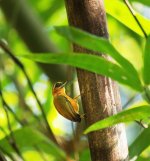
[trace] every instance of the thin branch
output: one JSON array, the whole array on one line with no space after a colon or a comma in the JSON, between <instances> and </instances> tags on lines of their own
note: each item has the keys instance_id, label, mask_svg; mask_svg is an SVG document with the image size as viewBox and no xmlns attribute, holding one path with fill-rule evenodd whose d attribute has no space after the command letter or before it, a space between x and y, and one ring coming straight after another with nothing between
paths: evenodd
<instances>
[{"instance_id":1,"label":"thin branch","mask_svg":"<svg viewBox=\"0 0 150 161\"><path fill-rule=\"evenodd\" d=\"M77 147L78 141L76 139L76 131L75 131L73 122L71 122L71 124L73 135L73 143L74 149L73 147L74 153L74 155L75 161L79 161L79 153Z\"/></svg>"},{"instance_id":2,"label":"thin branch","mask_svg":"<svg viewBox=\"0 0 150 161\"><path fill-rule=\"evenodd\" d=\"M3 97L1 97L4 104L4 105L7 109L13 116L18 123L19 121L19 124L23 126L27 124L26 123L19 119L17 115L15 113L9 106L6 102ZM0 90L0 92L1 92L1 91Z\"/></svg>"},{"instance_id":3,"label":"thin branch","mask_svg":"<svg viewBox=\"0 0 150 161\"><path fill-rule=\"evenodd\" d=\"M2 94L2 90L1 81L0 82L0 94L2 101L4 105L7 109L13 116L16 121L19 122L20 125L22 126L26 124L26 123L19 119L19 118L11 108L7 103L4 98Z\"/></svg>"},{"instance_id":4,"label":"thin branch","mask_svg":"<svg viewBox=\"0 0 150 161\"><path fill-rule=\"evenodd\" d=\"M23 65L19 59L17 59L11 51L5 44L1 39L0 41L0 46L11 58L20 69L21 69L25 76L27 80L29 87L33 94L40 108L43 118L45 122L46 127L49 133L49 137L57 144L58 144L56 139L51 129L47 120L46 115L43 108L41 103L38 98L35 91L34 90L32 84L26 71Z\"/></svg>"},{"instance_id":5,"label":"thin branch","mask_svg":"<svg viewBox=\"0 0 150 161\"><path fill-rule=\"evenodd\" d=\"M20 120L17 116L11 109L4 99L5 98L1 97L2 100L4 104L4 105L7 109L8 110L11 112L15 120L22 126L26 125L24 124L28 124L29 123L25 123ZM38 149L36 145L34 145L35 149L36 151L37 149L37 151L41 156L41 158L45 161L46 161L46 160L43 155L41 151ZM5 131L1 126L0 129L4 134L5 134L6 138L8 141L9 143L10 141L8 137L7 138L7 133ZM15 161L15 160L12 155L11 155L7 153L8 156L14 161ZM0 95L2 96L1 92L2 92L2 90L0 87L1 90L0 91Z\"/></svg>"},{"instance_id":6,"label":"thin branch","mask_svg":"<svg viewBox=\"0 0 150 161\"><path fill-rule=\"evenodd\" d=\"M0 150L9 157L12 161L16 161L16 160L11 153L8 153L4 148L0 146ZM10 144L10 141L8 136L5 130L0 126L0 130L4 133L5 137L9 144ZM12 146L12 148L13 148L13 147Z\"/></svg>"},{"instance_id":7,"label":"thin branch","mask_svg":"<svg viewBox=\"0 0 150 161\"><path fill-rule=\"evenodd\" d=\"M13 156L13 155L9 153L5 150L3 150L5 149L0 146L0 151L1 151L6 155L13 161L17 161L16 160Z\"/></svg>"},{"instance_id":8,"label":"thin branch","mask_svg":"<svg viewBox=\"0 0 150 161\"><path fill-rule=\"evenodd\" d=\"M125 108L131 103L133 102L133 100L140 94L135 94L137 95L134 95L124 104L122 108L124 109Z\"/></svg>"},{"instance_id":9,"label":"thin branch","mask_svg":"<svg viewBox=\"0 0 150 161\"><path fill-rule=\"evenodd\" d=\"M148 125L143 123L141 119L140 121L137 120L134 121L143 128L148 128Z\"/></svg>"},{"instance_id":10,"label":"thin branch","mask_svg":"<svg viewBox=\"0 0 150 161\"><path fill-rule=\"evenodd\" d=\"M3 109L5 110L7 120L8 128L10 132L10 138L9 142L10 144L18 155L23 161L25 161L25 160L22 155L22 154L19 149L17 145L15 137L13 131L11 127L11 125L8 112L6 108L5 109L5 105L3 101L5 99L2 99ZM3 98L2 92L1 88L2 90L1 85L1 81L0 84L0 92L1 98Z\"/></svg>"},{"instance_id":11,"label":"thin branch","mask_svg":"<svg viewBox=\"0 0 150 161\"><path fill-rule=\"evenodd\" d=\"M0 161L6 161L5 157L1 151L0 149Z\"/></svg>"},{"instance_id":12,"label":"thin branch","mask_svg":"<svg viewBox=\"0 0 150 161\"><path fill-rule=\"evenodd\" d=\"M10 132L10 140L9 141L11 145L20 158L24 161L26 160L24 159L22 154L19 149L17 144L16 141L13 131L11 127L10 121L7 109L4 108L5 110L6 115L8 124L8 128Z\"/></svg>"},{"instance_id":13,"label":"thin branch","mask_svg":"<svg viewBox=\"0 0 150 161\"><path fill-rule=\"evenodd\" d=\"M137 95L133 95L123 106L123 109L127 107L129 104L133 102L133 100L140 94L135 94ZM142 120L135 120L135 124L136 123L142 127L143 128L147 128L147 125L142 122Z\"/></svg>"},{"instance_id":14,"label":"thin branch","mask_svg":"<svg viewBox=\"0 0 150 161\"><path fill-rule=\"evenodd\" d=\"M11 81L12 79L17 89L19 94L19 98L21 98L18 100L22 101L23 104L27 111L30 112L35 119L36 120L42 125L42 123L40 119L30 108L26 103L24 100L24 96L22 92L22 89L19 84L17 80L13 77L11 77Z\"/></svg>"},{"instance_id":15,"label":"thin branch","mask_svg":"<svg viewBox=\"0 0 150 161\"><path fill-rule=\"evenodd\" d=\"M136 16L136 14L129 2L128 0L124 0L125 3L132 15L140 28L143 33L145 38L147 39L147 35L143 27L140 22Z\"/></svg>"},{"instance_id":16,"label":"thin branch","mask_svg":"<svg viewBox=\"0 0 150 161\"><path fill-rule=\"evenodd\" d=\"M37 145L34 145L35 150L39 153L43 161L47 161L47 159L41 150Z\"/></svg>"},{"instance_id":17,"label":"thin branch","mask_svg":"<svg viewBox=\"0 0 150 161\"><path fill-rule=\"evenodd\" d=\"M27 124L29 123L25 123L20 120L17 116L11 109L5 101L3 97L1 97L2 101L3 101L5 106L7 109L8 110L11 112L15 120L22 126L26 125ZM37 149L37 151L41 156L41 158L45 161L46 161L46 157L45 159L44 156L40 150L36 145L34 145L35 149L36 151ZM6 137L7 135L7 134L3 128L1 126L0 129L5 135ZM9 141L8 137L7 140ZM1 92L1 91L0 90L0 92ZM11 159L12 159L12 158L11 157ZM0 161L1 161L1 160L0 159ZM15 161L15 160L14 159L14 161Z\"/></svg>"},{"instance_id":18,"label":"thin branch","mask_svg":"<svg viewBox=\"0 0 150 161\"><path fill-rule=\"evenodd\" d=\"M144 87L144 89L145 95L149 102L150 104L150 92L148 88L146 87Z\"/></svg>"},{"instance_id":19,"label":"thin branch","mask_svg":"<svg viewBox=\"0 0 150 161\"><path fill-rule=\"evenodd\" d=\"M6 131L0 126L0 130L4 133L5 137L7 135Z\"/></svg>"}]
</instances>

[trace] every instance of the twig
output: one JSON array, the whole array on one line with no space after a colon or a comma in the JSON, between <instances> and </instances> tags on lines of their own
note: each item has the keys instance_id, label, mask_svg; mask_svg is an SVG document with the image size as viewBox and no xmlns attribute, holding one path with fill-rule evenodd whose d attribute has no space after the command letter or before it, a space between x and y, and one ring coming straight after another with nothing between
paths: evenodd
<instances>
[{"instance_id":1,"label":"twig","mask_svg":"<svg viewBox=\"0 0 150 161\"><path fill-rule=\"evenodd\" d=\"M34 145L35 150L39 153L43 161L47 161L47 159L41 150L37 145Z\"/></svg>"},{"instance_id":2,"label":"twig","mask_svg":"<svg viewBox=\"0 0 150 161\"><path fill-rule=\"evenodd\" d=\"M77 133L77 125L78 125L77 123L75 127L74 128L74 124L75 123L71 122L72 131L73 135L73 140L72 138L73 144L74 157L75 161L79 161L79 153L77 148L78 146L79 141L77 140L76 135L77 137L76 131ZM74 85L73 81L70 85L70 96L75 99L79 96L74 97ZM70 68L70 71L69 76L71 75L70 72L71 74L71 69L73 68ZM69 81L69 78L68 79Z\"/></svg>"},{"instance_id":3,"label":"twig","mask_svg":"<svg viewBox=\"0 0 150 161\"><path fill-rule=\"evenodd\" d=\"M0 146L0 150L9 157L12 161L16 161L12 154L7 152L4 148ZM5 130L0 126L0 130L4 133L5 137L9 144L10 144L10 142L7 134ZM13 147L12 146L12 148L13 148Z\"/></svg>"},{"instance_id":4,"label":"twig","mask_svg":"<svg viewBox=\"0 0 150 161\"><path fill-rule=\"evenodd\" d=\"M7 120L8 128L10 132L10 138L9 142L10 144L16 152L20 158L24 161L25 161L25 160L22 155L16 143L15 137L13 131L11 127L11 125L8 112L6 108L5 109L5 105L3 101L5 99L2 99L2 101L3 107L5 111ZM0 84L0 92L1 98L3 98L3 97L1 89L2 89L1 86L1 81Z\"/></svg>"},{"instance_id":5,"label":"twig","mask_svg":"<svg viewBox=\"0 0 150 161\"><path fill-rule=\"evenodd\" d=\"M39 118L31 109L26 103L24 100L24 95L23 97L22 89L19 84L17 80L13 77L10 78L13 80L13 81L18 91L19 95L20 101L22 101L23 104L26 109L27 110L31 113L34 118L42 125L42 123Z\"/></svg>"},{"instance_id":6,"label":"twig","mask_svg":"<svg viewBox=\"0 0 150 161\"><path fill-rule=\"evenodd\" d=\"M1 151L9 157L12 161L16 161L12 154L7 152L8 151L3 150L5 149L0 146L0 151Z\"/></svg>"},{"instance_id":7,"label":"twig","mask_svg":"<svg viewBox=\"0 0 150 161\"><path fill-rule=\"evenodd\" d=\"M25 124L28 124L21 121L13 111L11 110L11 108L8 106L8 104L5 102L4 98L2 97L2 100L3 101L6 108L12 113L15 119L21 126L24 126ZM34 145L36 151L37 150L37 152L41 155L41 158L45 161L47 160L44 157L41 151L40 150L36 145ZM7 136L7 134L5 131L1 126L0 129L5 134L5 136ZM7 137L7 139L9 143L9 140L8 137ZM14 159L13 161L15 161ZM1 92L1 91L0 91ZM11 156L10 156L11 157ZM11 158L12 159L12 158ZM1 161L1 160L0 160Z\"/></svg>"},{"instance_id":8,"label":"twig","mask_svg":"<svg viewBox=\"0 0 150 161\"><path fill-rule=\"evenodd\" d=\"M6 161L5 157L1 151L0 149L0 161Z\"/></svg>"},{"instance_id":9,"label":"twig","mask_svg":"<svg viewBox=\"0 0 150 161\"><path fill-rule=\"evenodd\" d=\"M24 74L26 78L31 91L32 91L33 94L40 108L43 118L45 122L46 127L49 133L50 138L57 144L58 144L56 139L51 129L47 120L46 115L43 108L41 103L38 98L32 86L32 84L29 78L27 73L26 72L24 67L20 60L16 58L9 48L8 48L2 40L0 40L0 47L10 56L17 66L21 69Z\"/></svg>"},{"instance_id":10,"label":"twig","mask_svg":"<svg viewBox=\"0 0 150 161\"><path fill-rule=\"evenodd\" d=\"M73 143L74 149L73 147L74 151L74 155L75 161L79 161L79 153L77 149L78 140L77 142L76 137L76 131L75 130L77 129L74 129L74 125L72 121L71 124L73 135Z\"/></svg>"},{"instance_id":11,"label":"twig","mask_svg":"<svg viewBox=\"0 0 150 161\"><path fill-rule=\"evenodd\" d=\"M146 87L144 87L145 96L146 96L150 104L150 98L149 89Z\"/></svg>"},{"instance_id":12,"label":"twig","mask_svg":"<svg viewBox=\"0 0 150 161\"><path fill-rule=\"evenodd\" d=\"M140 22L136 16L136 14L129 2L128 0L124 0L125 3L132 15L140 28L143 33L145 38L147 39L147 35L143 27Z\"/></svg>"},{"instance_id":13,"label":"twig","mask_svg":"<svg viewBox=\"0 0 150 161\"><path fill-rule=\"evenodd\" d=\"M132 102L139 94L132 96L123 106L123 108L126 108L131 102L132 104ZM142 120L137 121L139 120L135 120L135 122L143 128L147 128L147 125L142 122Z\"/></svg>"},{"instance_id":14,"label":"twig","mask_svg":"<svg viewBox=\"0 0 150 161\"><path fill-rule=\"evenodd\" d=\"M139 125L144 128L148 128L148 125L143 123L141 119L140 121L137 120L134 121Z\"/></svg>"},{"instance_id":15,"label":"twig","mask_svg":"<svg viewBox=\"0 0 150 161\"><path fill-rule=\"evenodd\" d=\"M6 115L8 124L8 128L10 132L10 140L9 141L13 148L21 159L24 161L25 161L25 160L22 155L16 143L16 141L12 130L9 117L8 112L6 108L4 108Z\"/></svg>"},{"instance_id":16,"label":"twig","mask_svg":"<svg viewBox=\"0 0 150 161\"><path fill-rule=\"evenodd\" d=\"M133 95L122 107L123 109L127 107L131 102L132 104L132 102L139 94L135 95Z\"/></svg>"},{"instance_id":17,"label":"twig","mask_svg":"<svg viewBox=\"0 0 150 161\"><path fill-rule=\"evenodd\" d=\"M6 102L3 97L1 97L5 107L6 107L9 112L10 110L10 112L13 116L18 123L19 121L19 125L20 123L23 127L26 123L19 119L18 117L14 112L9 106ZM0 92L1 93L1 90ZM0 94L0 95L1 95L2 94Z\"/></svg>"},{"instance_id":18,"label":"twig","mask_svg":"<svg viewBox=\"0 0 150 161\"><path fill-rule=\"evenodd\" d=\"M0 81L0 94L2 101L4 105L7 109L13 116L16 121L20 123L19 124L23 126L24 125L27 123L21 121L15 113L11 108L6 102L3 96L2 92L1 79Z\"/></svg>"},{"instance_id":19,"label":"twig","mask_svg":"<svg viewBox=\"0 0 150 161\"><path fill-rule=\"evenodd\" d=\"M28 124L23 122L17 117L17 116L11 109L2 96L1 98L4 104L8 111L9 110L11 112L15 120L22 126L25 126L23 125ZM39 152L41 156L41 158L45 161L46 161L46 160L43 155L41 151L38 149L36 145L34 145L34 146L38 153ZM7 138L7 133L5 131L1 126L0 129L0 130L5 134L6 138L8 141L9 143L10 141L8 137ZM16 160L12 157L14 156L11 156L11 155L7 153L8 156L14 161ZM2 95L1 92L2 94L2 89L0 87L0 93L1 97Z\"/></svg>"}]
</instances>

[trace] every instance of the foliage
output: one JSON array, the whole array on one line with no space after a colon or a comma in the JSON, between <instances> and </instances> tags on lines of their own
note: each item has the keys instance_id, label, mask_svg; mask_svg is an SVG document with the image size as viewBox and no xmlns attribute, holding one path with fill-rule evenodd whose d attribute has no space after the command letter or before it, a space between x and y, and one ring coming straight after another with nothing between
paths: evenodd
<instances>
[{"instance_id":1,"label":"foliage","mask_svg":"<svg viewBox=\"0 0 150 161\"><path fill-rule=\"evenodd\" d=\"M149 106L150 100L150 76L149 72L150 66L150 27L150 21L138 11L140 7L150 7L150 2L146 0L141 1L137 0L131 0L133 6L136 11L134 16L122 0L113 0L112 3L106 0L105 4L110 32L110 40L104 39L75 28L67 26L67 19L64 4L62 0L58 4L53 0L49 1L47 0L39 1L31 0L27 6L30 10L38 15L36 18L40 24L39 16L43 22L44 31L49 37L57 50L61 52L35 53L28 51L24 43L16 33L13 28L17 14L17 9L12 24L8 25L3 16L3 9L0 13L1 28L0 29L0 39L4 38L9 44L10 50L14 56L13 58L5 51L1 47L0 54L0 78L1 88L0 113L0 149L10 160L21 158L25 160L32 160L35 153L38 154L36 160L65 160L68 153L68 149L70 142L74 142L74 139L70 124L65 119L61 118L55 110L53 104L51 90L52 92L52 79L41 70L33 61L45 64L63 64L83 69L112 78L120 84L121 94L122 100L131 106L127 109L115 115L99 121L87 128L85 133L103 129L119 123L134 122L138 120L139 124L143 126L143 122L148 125L149 123L149 116L150 110ZM148 160L150 153L148 147L150 145L148 138L150 129L149 127L141 132L137 137L133 136L131 145L129 147L130 158L137 158L137 160ZM69 43L74 43L86 48L90 51L99 52L111 57L111 62L101 57L83 53L72 53ZM90 160L89 148L87 150L87 140L81 139L80 143L84 145L77 149L72 149L68 157L74 158L74 153L79 153L80 160ZM45 120L44 112L50 128L58 139L63 144L59 147L51 141ZM17 67L19 61L11 61L15 58L25 65L21 68ZM134 103L133 101L132 96L140 94L140 101L137 97ZM144 34L134 17L135 15L145 32ZM80 132L78 137L83 137L82 132ZM44 110L43 112L40 107L40 103ZM70 84L68 89L69 93L71 88ZM25 69L27 75L23 75ZM65 145L69 145L64 148L61 148ZM76 82L76 77L73 81ZM30 83L28 82L29 77Z\"/></svg>"}]
</instances>

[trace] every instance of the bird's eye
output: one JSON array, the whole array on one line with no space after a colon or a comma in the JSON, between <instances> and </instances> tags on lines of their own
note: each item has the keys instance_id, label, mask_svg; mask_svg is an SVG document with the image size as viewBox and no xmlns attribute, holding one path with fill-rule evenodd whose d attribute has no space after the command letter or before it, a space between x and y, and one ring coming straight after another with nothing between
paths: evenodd
<instances>
[{"instance_id":1,"label":"bird's eye","mask_svg":"<svg viewBox=\"0 0 150 161\"><path fill-rule=\"evenodd\" d=\"M62 86L64 83L62 82L57 82L54 86L54 88L58 88Z\"/></svg>"}]
</instances>

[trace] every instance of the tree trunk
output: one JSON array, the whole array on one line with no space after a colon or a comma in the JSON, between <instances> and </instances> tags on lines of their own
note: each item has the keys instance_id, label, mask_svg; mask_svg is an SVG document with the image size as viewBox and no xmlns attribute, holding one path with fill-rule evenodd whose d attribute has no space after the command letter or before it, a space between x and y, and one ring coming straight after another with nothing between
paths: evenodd
<instances>
[{"instance_id":1,"label":"tree trunk","mask_svg":"<svg viewBox=\"0 0 150 161\"><path fill-rule=\"evenodd\" d=\"M116 113L121 110L121 104L120 97L117 84L109 78L79 69L77 69L77 72L82 101L83 107L85 114L85 119L87 127L92 124L98 121ZM123 161L128 160L128 150L124 124L120 124L100 131L92 132L88 134L88 138L91 155L92 161ZM103 0L65 0L69 23L71 25L82 29L93 34L107 38L108 38L105 10L104 11ZM95 54L105 57L99 53L91 52L81 47L74 45L74 52L82 52ZM109 58L105 56L106 59L110 59Z\"/></svg>"}]
</instances>

